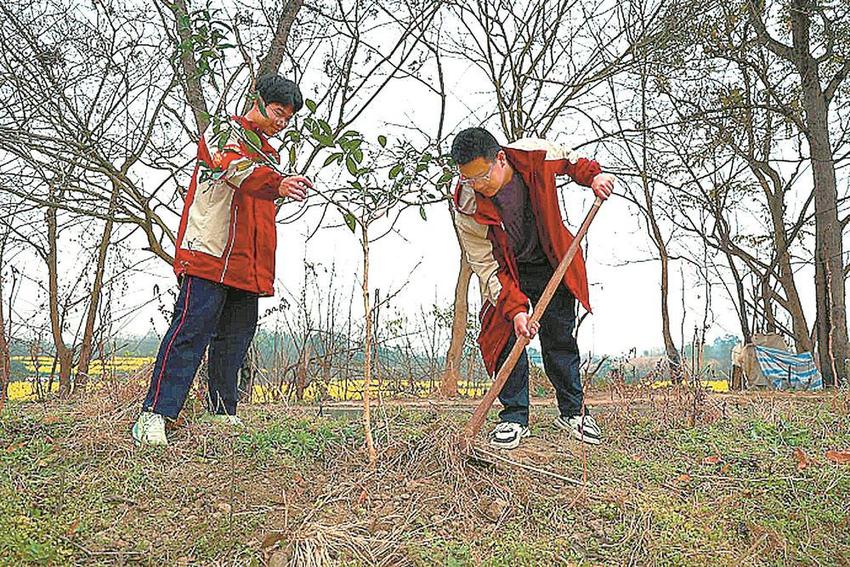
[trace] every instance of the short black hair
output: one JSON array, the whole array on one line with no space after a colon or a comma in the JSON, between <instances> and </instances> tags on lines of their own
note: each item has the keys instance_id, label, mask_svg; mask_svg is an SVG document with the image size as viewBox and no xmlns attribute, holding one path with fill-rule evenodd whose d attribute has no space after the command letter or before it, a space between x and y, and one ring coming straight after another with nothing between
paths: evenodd
<instances>
[{"instance_id":1,"label":"short black hair","mask_svg":"<svg viewBox=\"0 0 850 567\"><path fill-rule=\"evenodd\" d=\"M303 105L303 96L298 86L294 82L279 75L274 73L261 76L257 81L256 86L260 96L265 104L277 103L287 106L291 106L294 112L299 111Z\"/></svg>"},{"instance_id":2,"label":"short black hair","mask_svg":"<svg viewBox=\"0 0 850 567\"><path fill-rule=\"evenodd\" d=\"M469 163L478 158L484 158L491 161L495 159L501 147L494 136L484 128L476 127L466 129L457 134L453 141L451 149L451 156L457 165L464 165Z\"/></svg>"}]
</instances>

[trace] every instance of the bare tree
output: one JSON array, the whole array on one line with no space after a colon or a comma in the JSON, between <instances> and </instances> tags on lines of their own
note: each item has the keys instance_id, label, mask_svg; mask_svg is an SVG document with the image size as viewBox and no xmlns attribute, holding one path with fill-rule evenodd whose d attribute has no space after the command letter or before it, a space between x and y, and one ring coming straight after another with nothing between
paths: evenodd
<instances>
[{"instance_id":1,"label":"bare tree","mask_svg":"<svg viewBox=\"0 0 850 567\"><path fill-rule=\"evenodd\" d=\"M830 113L836 102L836 96L850 73L850 10L845 3L825 4L811 0L791 0L786 6L778 2L745 0L744 21L735 23L748 28L741 38L741 42L730 45L730 51L747 62L748 45L754 42L766 48L791 67L796 74L793 95L787 98L773 85L768 85L766 104L771 105L798 128L807 142L814 181L816 318L818 353L825 384L837 385L847 379L847 362L850 357L845 299L845 268L842 232L846 222L839 219L834 133ZM726 17L732 17L734 5L725 4ZM788 27L774 25L787 17Z\"/></svg>"},{"instance_id":2,"label":"bare tree","mask_svg":"<svg viewBox=\"0 0 850 567\"><path fill-rule=\"evenodd\" d=\"M175 85L160 54L148 49L148 42L155 38L156 31L149 26L143 9L99 3L93 11L59 0L36 3L6 3L1 9L4 19L0 73L13 94L0 117L0 149L30 165L33 170L61 175L68 189L63 200L51 204L61 210L105 221L114 183L122 189L113 221L142 230L151 252L168 259L162 240L174 240L167 222L158 211L164 204L155 198L156 190L146 192L132 168L143 165L157 169L157 163L147 160L152 141L161 124L157 119ZM9 184L5 190L41 206L50 206L44 192L26 193Z\"/></svg>"},{"instance_id":3,"label":"bare tree","mask_svg":"<svg viewBox=\"0 0 850 567\"><path fill-rule=\"evenodd\" d=\"M107 213L108 217L104 224L101 237L97 249L93 278L90 290L82 338L80 344L76 373L73 386L75 390L81 394L85 391L88 380L89 368L94 348L95 332L95 325L98 317L109 249L113 236L113 216L115 212L120 191L119 185L114 183Z\"/></svg>"},{"instance_id":4,"label":"bare tree","mask_svg":"<svg viewBox=\"0 0 850 567\"><path fill-rule=\"evenodd\" d=\"M11 324L7 324L7 319L4 301L5 284L7 276L4 272L7 265L7 248L11 231L9 225L5 223L0 229L0 412L2 412L7 397L8 387L11 377L11 361L9 344L11 335ZM10 298L14 293L14 282L10 291ZM3 215L7 211L2 211Z\"/></svg>"},{"instance_id":5,"label":"bare tree","mask_svg":"<svg viewBox=\"0 0 850 567\"><path fill-rule=\"evenodd\" d=\"M96 316L113 223L142 228L153 251L165 255L160 238L170 233L130 169L144 163L158 114L173 83L160 84L158 57L147 48L146 18L139 9L102 3L88 9L59 1L4 4L3 54L0 58L0 76L13 95L0 116L0 151L18 159L3 185L8 192L25 201L44 208L47 240L40 252L47 266L50 325L60 369L60 396L71 394L71 375L75 347L64 342L70 296L60 299L59 262L59 234L62 224L97 221L104 223L104 234L93 270L88 319L80 343L84 363L80 376L84 376L91 356Z\"/></svg>"},{"instance_id":6,"label":"bare tree","mask_svg":"<svg viewBox=\"0 0 850 567\"><path fill-rule=\"evenodd\" d=\"M691 30L687 38L671 33L670 51L664 65L654 65L649 78L641 72L641 117L632 131L642 139L638 149L651 148L657 168L641 181L646 189L648 181L681 194L673 200L683 211L693 205L706 214L684 224L685 230L706 239L704 244L722 253L736 289L730 296L738 311L743 337L748 341L758 322L747 320L747 313L764 318L760 329L776 333L781 326L775 316L774 303L783 309L791 319L789 334L800 352L811 350L808 329L796 285L791 246L799 239L811 195L803 195L797 220L789 218L788 207L796 204L794 184L799 178L804 158L788 151L795 145L795 136L782 136L784 125L781 116L760 104L766 94L756 77L772 76L772 55L765 49L745 66L739 61L727 61L714 55L724 52L728 37L713 26L703 33L704 8L676 9L683 30ZM758 294L749 309L744 280L748 273L757 279ZM671 199L655 200L644 193L641 209L653 202L668 212ZM645 120L647 78L650 82L652 121ZM765 234L751 234L766 218ZM699 39L700 50L692 49L695 37Z\"/></svg>"},{"instance_id":7,"label":"bare tree","mask_svg":"<svg viewBox=\"0 0 850 567\"><path fill-rule=\"evenodd\" d=\"M829 119L829 102L834 102L847 70L846 32L842 36L841 9L807 7L791 2L791 47L768 34L780 12L780 4L743 2L702 5L677 4L687 34L675 38L681 55L669 59L674 64L670 72L656 74L654 83L659 105L671 104L671 112L660 136L673 158L672 177L680 184L676 201L680 206L701 208L704 214L678 219L677 223L723 255L736 290L729 295L737 309L745 341L755 329L781 331L792 337L798 351L812 350L813 345L795 279L799 264L810 262L803 241L812 218L808 206L815 201L816 255L820 253L818 232L827 222L818 207L818 191L835 194L833 150L826 166L814 154L825 150L824 136L835 135L839 145L847 143L847 131L840 120ZM814 93L803 93L801 65L817 75L810 65L820 66L821 73L833 74L820 94L827 105L817 110ZM833 358L842 366L843 355L830 356L828 338L839 346L846 341L846 323L842 308L837 332L819 334L821 366L831 367ZM815 259L817 287L826 293L825 273L829 264ZM833 241L830 257L842 267L841 232L845 221L839 221L837 250ZM814 191L807 191L798 182L809 165L815 174ZM806 18L816 18L812 39L803 39ZM828 198L828 208L836 220L839 200ZM790 323L785 327L777 317L777 307L787 313ZM747 278L754 278L752 299L747 297ZM821 314L827 295L822 295L818 309ZM824 110L821 122L808 123ZM835 56L814 56L823 49ZM795 265L795 247L802 259ZM833 170L831 179L824 168ZM817 329L824 319L818 316ZM818 174L813 163L820 163Z\"/></svg>"},{"instance_id":8,"label":"bare tree","mask_svg":"<svg viewBox=\"0 0 850 567\"><path fill-rule=\"evenodd\" d=\"M648 237L659 262L661 333L672 382L681 381L681 356L673 341L670 312L670 266L672 258L670 244L675 238L675 231L663 228L664 214L658 210L662 206L660 195L667 186L655 180L665 178L669 164L660 147L655 131L669 119L663 111L655 108L654 81L663 81L670 72L670 61L677 58L677 32L684 25L683 14L678 13L672 5L661 6L652 14L647 13L647 5L629 6L635 25L625 32L632 39L634 64L626 72L608 78L608 103L615 128L609 133L602 124L597 125L612 148L608 151L614 164L619 164L618 172L624 183L625 196L636 207L645 223ZM640 42L638 38L649 31L655 28L651 41ZM660 20L664 26L659 28L648 21L650 17Z\"/></svg>"}]
</instances>

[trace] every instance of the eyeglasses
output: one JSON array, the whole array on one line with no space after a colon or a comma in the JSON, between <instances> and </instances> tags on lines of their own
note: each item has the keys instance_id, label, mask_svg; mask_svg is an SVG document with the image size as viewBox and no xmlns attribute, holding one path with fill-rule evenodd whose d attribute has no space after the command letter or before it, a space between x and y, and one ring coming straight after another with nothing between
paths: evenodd
<instances>
[{"instance_id":1,"label":"eyeglasses","mask_svg":"<svg viewBox=\"0 0 850 567\"><path fill-rule=\"evenodd\" d=\"M489 181L492 174L493 169L498 161L493 160L493 162L485 173L477 176L466 178L461 176L459 183L462 187L467 187L472 188L478 185L485 183Z\"/></svg>"},{"instance_id":2,"label":"eyeglasses","mask_svg":"<svg viewBox=\"0 0 850 567\"><path fill-rule=\"evenodd\" d=\"M287 126L293 115L279 108L275 108L273 112L273 118L277 120L283 120Z\"/></svg>"}]
</instances>

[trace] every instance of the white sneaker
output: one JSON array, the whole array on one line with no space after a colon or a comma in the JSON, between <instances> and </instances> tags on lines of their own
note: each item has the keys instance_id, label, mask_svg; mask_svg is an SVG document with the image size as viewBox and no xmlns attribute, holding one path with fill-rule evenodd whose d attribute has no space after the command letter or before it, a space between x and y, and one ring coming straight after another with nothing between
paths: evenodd
<instances>
[{"instance_id":1,"label":"white sneaker","mask_svg":"<svg viewBox=\"0 0 850 567\"><path fill-rule=\"evenodd\" d=\"M530 435L530 431L528 427L521 424L509 422L500 422L492 431L489 438L489 444L493 447L504 449L514 449L519 445L521 439Z\"/></svg>"},{"instance_id":2,"label":"white sneaker","mask_svg":"<svg viewBox=\"0 0 850 567\"><path fill-rule=\"evenodd\" d=\"M203 421L216 424L221 424L239 428L244 427L244 423L237 415L221 414L207 414L203 419Z\"/></svg>"},{"instance_id":3,"label":"white sneaker","mask_svg":"<svg viewBox=\"0 0 850 567\"><path fill-rule=\"evenodd\" d=\"M143 445L160 446L167 446L167 440L165 430L165 419L162 415L150 412L142 412L133 426L131 432L133 437L137 444Z\"/></svg>"},{"instance_id":4,"label":"white sneaker","mask_svg":"<svg viewBox=\"0 0 850 567\"><path fill-rule=\"evenodd\" d=\"M566 431L571 431L575 438L586 443L596 445L601 444L601 432L599 427L591 415L586 415L582 418L580 415L570 417L564 416L560 416L555 420L554 425L559 428Z\"/></svg>"}]
</instances>

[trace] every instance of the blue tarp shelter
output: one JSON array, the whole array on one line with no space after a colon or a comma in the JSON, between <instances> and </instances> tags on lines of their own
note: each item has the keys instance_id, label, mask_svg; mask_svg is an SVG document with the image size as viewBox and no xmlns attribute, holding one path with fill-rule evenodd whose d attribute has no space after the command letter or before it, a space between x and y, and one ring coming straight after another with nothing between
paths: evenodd
<instances>
[{"instance_id":1,"label":"blue tarp shelter","mask_svg":"<svg viewBox=\"0 0 850 567\"><path fill-rule=\"evenodd\" d=\"M805 353L795 354L779 349L755 345L756 356L762 373L774 389L819 390L823 388L822 376L815 365L812 353Z\"/></svg>"}]
</instances>

